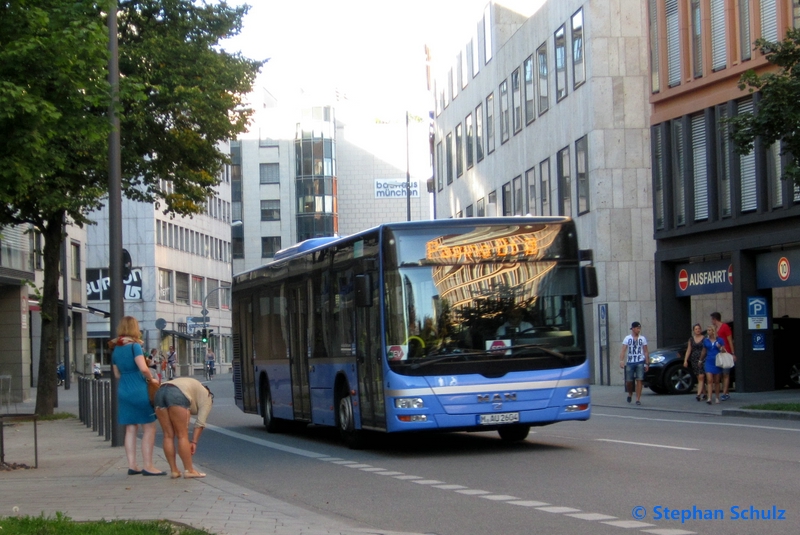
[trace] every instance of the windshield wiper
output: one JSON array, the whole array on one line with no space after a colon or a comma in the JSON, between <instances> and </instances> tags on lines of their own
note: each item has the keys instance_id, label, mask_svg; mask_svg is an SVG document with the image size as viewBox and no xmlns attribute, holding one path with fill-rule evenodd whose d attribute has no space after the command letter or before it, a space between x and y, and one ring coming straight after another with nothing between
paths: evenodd
<instances>
[{"instance_id":1,"label":"windshield wiper","mask_svg":"<svg viewBox=\"0 0 800 535\"><path fill-rule=\"evenodd\" d=\"M484 356L493 352L482 351L480 352L468 352L450 353L421 361L410 365L410 369L417 369L421 367L440 362L457 359L461 357Z\"/></svg>"},{"instance_id":2,"label":"windshield wiper","mask_svg":"<svg viewBox=\"0 0 800 535\"><path fill-rule=\"evenodd\" d=\"M519 349L538 349L547 354L568 362L569 361L569 357L559 352L540 344L522 344L518 345L507 346L505 349L512 349L510 350Z\"/></svg>"}]
</instances>

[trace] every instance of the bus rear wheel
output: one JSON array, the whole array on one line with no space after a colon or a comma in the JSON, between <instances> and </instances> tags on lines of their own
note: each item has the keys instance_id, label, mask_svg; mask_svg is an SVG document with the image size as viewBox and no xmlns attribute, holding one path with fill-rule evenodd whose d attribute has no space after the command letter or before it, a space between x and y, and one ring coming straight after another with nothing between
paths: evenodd
<instances>
[{"instance_id":1,"label":"bus rear wheel","mask_svg":"<svg viewBox=\"0 0 800 535\"><path fill-rule=\"evenodd\" d=\"M362 449L364 446L364 441L363 432L355 428L354 413L352 396L350 394L349 389L342 388L337 397L336 408L337 406L337 426L339 435L342 441L351 449Z\"/></svg>"},{"instance_id":2,"label":"bus rear wheel","mask_svg":"<svg viewBox=\"0 0 800 535\"><path fill-rule=\"evenodd\" d=\"M510 425L498 428L498 432L501 439L507 442L516 442L524 440L529 435L530 425Z\"/></svg>"},{"instance_id":3,"label":"bus rear wheel","mask_svg":"<svg viewBox=\"0 0 800 535\"><path fill-rule=\"evenodd\" d=\"M263 422L267 432L270 433L278 433L281 429L280 421L274 417L270 390L268 384L265 384L261 390L261 410Z\"/></svg>"}]
</instances>

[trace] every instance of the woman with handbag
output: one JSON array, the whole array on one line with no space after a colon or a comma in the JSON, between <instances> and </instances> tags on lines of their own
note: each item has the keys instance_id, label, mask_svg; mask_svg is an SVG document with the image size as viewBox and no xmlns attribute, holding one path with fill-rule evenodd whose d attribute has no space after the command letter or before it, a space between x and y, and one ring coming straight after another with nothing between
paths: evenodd
<instances>
[{"instance_id":1,"label":"woman with handbag","mask_svg":"<svg viewBox=\"0 0 800 535\"><path fill-rule=\"evenodd\" d=\"M128 462L128 475L143 474L147 476L167 475L153 465L153 455L156 431L155 419L149 397L147 383L154 380L146 363L142 348L138 321L130 316L124 316L117 327L117 337L108 343L112 351L112 368L114 375L118 380L118 423L125 426L124 446ZM142 426L143 433L141 446L143 462L143 468L139 468L136 461L136 446L138 425Z\"/></svg>"},{"instance_id":2,"label":"woman with handbag","mask_svg":"<svg viewBox=\"0 0 800 535\"><path fill-rule=\"evenodd\" d=\"M712 387L716 392L716 404L720 404L720 376L722 369L716 365L716 358L719 352L725 348L723 341L717 337L716 328L711 324L707 329L707 337L703 342L706 352L706 357L704 367L706 373L707 393L707 404L712 404Z\"/></svg>"}]
</instances>

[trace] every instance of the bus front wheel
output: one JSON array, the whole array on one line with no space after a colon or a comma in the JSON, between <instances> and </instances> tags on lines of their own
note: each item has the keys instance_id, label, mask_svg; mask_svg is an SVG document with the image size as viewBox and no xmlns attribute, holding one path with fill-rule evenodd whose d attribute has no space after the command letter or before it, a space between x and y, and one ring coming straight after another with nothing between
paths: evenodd
<instances>
[{"instance_id":1,"label":"bus front wheel","mask_svg":"<svg viewBox=\"0 0 800 535\"><path fill-rule=\"evenodd\" d=\"M498 432L502 440L509 442L516 442L524 440L528 436L530 428L528 425L510 425L498 428Z\"/></svg>"},{"instance_id":2,"label":"bus front wheel","mask_svg":"<svg viewBox=\"0 0 800 535\"><path fill-rule=\"evenodd\" d=\"M337 426L340 438L351 449L360 449L364 447L363 432L355 428L354 414L352 397L348 389L341 388L337 397Z\"/></svg>"}]
</instances>

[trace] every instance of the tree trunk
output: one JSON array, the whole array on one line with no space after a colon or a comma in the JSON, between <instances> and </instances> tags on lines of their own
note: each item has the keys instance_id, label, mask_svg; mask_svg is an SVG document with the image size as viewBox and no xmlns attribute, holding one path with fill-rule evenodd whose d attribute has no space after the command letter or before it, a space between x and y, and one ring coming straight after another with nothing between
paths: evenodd
<instances>
[{"instance_id":1,"label":"tree trunk","mask_svg":"<svg viewBox=\"0 0 800 535\"><path fill-rule=\"evenodd\" d=\"M35 413L40 416L52 415L57 402L58 394L56 380L57 354L59 327L59 312L58 307L59 291L61 243L64 238L62 224L64 211L59 211L46 219L46 228L40 229L44 239L43 261L44 265L44 278L41 303L41 344ZM63 297L68 300L68 295Z\"/></svg>"}]
</instances>

